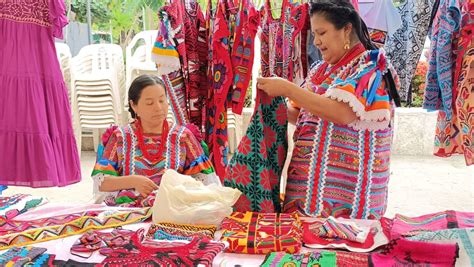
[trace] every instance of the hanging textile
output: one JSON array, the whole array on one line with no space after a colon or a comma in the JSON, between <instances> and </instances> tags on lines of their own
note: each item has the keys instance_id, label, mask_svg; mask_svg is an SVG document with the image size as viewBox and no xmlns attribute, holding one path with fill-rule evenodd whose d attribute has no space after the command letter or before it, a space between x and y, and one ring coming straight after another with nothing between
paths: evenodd
<instances>
[{"instance_id":1,"label":"hanging textile","mask_svg":"<svg viewBox=\"0 0 474 267\"><path fill-rule=\"evenodd\" d=\"M467 165L474 165L474 90L472 81L474 78L474 43L472 39L474 32L474 2L470 1L466 1L462 7L462 17L460 29L457 34L458 38L455 44L457 46L453 55L455 57L454 72L454 81L452 91L453 96L452 118L449 119L446 112L442 110L439 111L435 137L435 149L434 154L437 156L448 157L454 154L463 154Z\"/></svg>"},{"instance_id":2,"label":"hanging textile","mask_svg":"<svg viewBox=\"0 0 474 267\"><path fill-rule=\"evenodd\" d=\"M161 24L153 50L152 57L157 65L159 74L165 82L171 107L177 124L185 125L190 122L195 125L202 131L203 127L204 110L207 104L206 100L207 94L207 80L206 76L207 62L207 48L204 16L198 3L193 0L172 0L169 4L161 8L158 12Z\"/></svg>"},{"instance_id":3,"label":"hanging textile","mask_svg":"<svg viewBox=\"0 0 474 267\"><path fill-rule=\"evenodd\" d=\"M0 147L2 152L0 156L0 185L24 186L37 188L42 187L65 186L79 182L81 178L80 160L72 126L71 112L67 91L55 50L54 39L63 37L62 33L63 27L67 25L66 8L63 0L2 0L0 11L0 37L2 41L0 52Z\"/></svg>"},{"instance_id":4,"label":"hanging textile","mask_svg":"<svg viewBox=\"0 0 474 267\"><path fill-rule=\"evenodd\" d=\"M296 253L301 249L302 241L301 223L298 215L294 214L262 213L252 212L235 212L223 220L221 226L222 234L221 241L225 241L230 244L226 251L233 253L258 254L267 254L273 252L279 252Z\"/></svg>"},{"instance_id":5,"label":"hanging textile","mask_svg":"<svg viewBox=\"0 0 474 267\"><path fill-rule=\"evenodd\" d=\"M360 4L359 14L366 24L368 28L370 37L372 41L380 48L384 46L386 42L387 37L394 34L399 29L402 24L402 22L400 14L393 4L392 0L379 0L377 1L369 2Z\"/></svg>"},{"instance_id":6,"label":"hanging textile","mask_svg":"<svg viewBox=\"0 0 474 267\"><path fill-rule=\"evenodd\" d=\"M389 36L385 46L387 53L387 58L392 62L400 81L400 87L399 92L401 100L406 102L411 103L410 94L410 86L419 60L422 53L430 22L432 7L430 0L406 0L397 8L402 18L402 25L394 34Z\"/></svg>"},{"instance_id":7,"label":"hanging textile","mask_svg":"<svg viewBox=\"0 0 474 267\"><path fill-rule=\"evenodd\" d=\"M426 88L424 94L423 108L430 111L441 110L446 113L446 118L450 121L452 117L453 91L453 72L452 68L454 61L453 44L454 36L459 29L461 18L460 13L459 0L442 0L433 23L431 39L431 45L429 66L427 75Z\"/></svg>"},{"instance_id":8,"label":"hanging textile","mask_svg":"<svg viewBox=\"0 0 474 267\"><path fill-rule=\"evenodd\" d=\"M219 0L214 11L209 0L208 13L209 44L211 48L209 63L209 78L211 82L209 94L209 107L207 115L207 140L217 175L223 180L228 162L227 158L229 153L227 130L227 111L230 107L235 113L241 113L244 104L245 96L251 77L251 71L253 64L254 38L259 24L258 13L250 0L242 1L239 6L234 6L232 1Z\"/></svg>"},{"instance_id":9,"label":"hanging textile","mask_svg":"<svg viewBox=\"0 0 474 267\"><path fill-rule=\"evenodd\" d=\"M242 192L242 194L234 206L234 211L277 212L281 212L280 193L280 179L287 154L287 110L285 101L283 97L271 98L261 91L257 91L256 109L252 117L247 130L229 164L223 184L225 186L235 188Z\"/></svg>"}]
</instances>

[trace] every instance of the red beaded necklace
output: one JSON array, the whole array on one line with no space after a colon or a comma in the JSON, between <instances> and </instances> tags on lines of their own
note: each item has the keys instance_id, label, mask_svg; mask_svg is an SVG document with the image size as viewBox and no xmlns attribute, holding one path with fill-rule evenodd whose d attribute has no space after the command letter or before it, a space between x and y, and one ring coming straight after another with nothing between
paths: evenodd
<instances>
[{"instance_id":1,"label":"red beaded necklace","mask_svg":"<svg viewBox=\"0 0 474 267\"><path fill-rule=\"evenodd\" d=\"M356 45L345 55L344 55L342 59L332 67L331 68L328 72L323 75L323 74L326 70L329 64L326 62L324 62L317 72L312 78L312 80L313 84L318 85L319 85L327 79L330 75L343 66L349 63L355 58L366 50L364 46L360 43Z\"/></svg>"},{"instance_id":2,"label":"red beaded necklace","mask_svg":"<svg viewBox=\"0 0 474 267\"><path fill-rule=\"evenodd\" d=\"M152 162L156 162L161 159L164 155L163 154L169 131L169 126L166 118L163 122L161 137L161 142L157 153L153 155L152 155L147 151L154 149L154 146L151 144L145 144L143 134L143 130L142 128L140 119L137 119L135 122L138 145L144 157Z\"/></svg>"}]
</instances>

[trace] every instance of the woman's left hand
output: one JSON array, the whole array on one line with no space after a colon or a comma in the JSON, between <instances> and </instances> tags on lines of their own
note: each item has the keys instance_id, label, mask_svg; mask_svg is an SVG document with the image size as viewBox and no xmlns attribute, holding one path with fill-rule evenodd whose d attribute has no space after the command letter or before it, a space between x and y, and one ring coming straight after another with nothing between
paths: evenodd
<instances>
[{"instance_id":1,"label":"woman's left hand","mask_svg":"<svg viewBox=\"0 0 474 267\"><path fill-rule=\"evenodd\" d=\"M288 86L287 85L292 82L290 82L282 78L278 77L267 77L269 78L258 77L257 80L257 88L263 91L268 94L268 95L273 97L278 96L283 96L288 97L289 93L288 90L292 87Z\"/></svg>"}]
</instances>

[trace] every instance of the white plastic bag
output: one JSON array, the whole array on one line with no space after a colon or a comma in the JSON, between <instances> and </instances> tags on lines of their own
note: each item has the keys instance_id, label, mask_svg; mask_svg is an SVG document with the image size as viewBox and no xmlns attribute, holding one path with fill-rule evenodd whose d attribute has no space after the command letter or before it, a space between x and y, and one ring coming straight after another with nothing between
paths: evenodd
<instances>
[{"instance_id":1,"label":"white plastic bag","mask_svg":"<svg viewBox=\"0 0 474 267\"><path fill-rule=\"evenodd\" d=\"M182 175L173 170L166 170L162 178L153 207L153 213L152 218L154 223L165 222L185 224L208 225L214 225L219 226L222 220L233 212L232 207L241 195L239 190L214 184L206 185L188 176Z\"/></svg>"}]
</instances>

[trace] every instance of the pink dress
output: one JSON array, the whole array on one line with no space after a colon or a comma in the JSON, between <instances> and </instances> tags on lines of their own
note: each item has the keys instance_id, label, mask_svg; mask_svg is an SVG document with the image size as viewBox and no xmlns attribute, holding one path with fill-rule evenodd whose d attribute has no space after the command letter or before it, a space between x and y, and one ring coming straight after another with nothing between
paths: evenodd
<instances>
[{"instance_id":1,"label":"pink dress","mask_svg":"<svg viewBox=\"0 0 474 267\"><path fill-rule=\"evenodd\" d=\"M60 0L1 0L0 5L0 139L0 185L7 185L39 187L66 186L80 181L81 177L79 159L71 121L71 113L65 84L61 72L54 45L54 37L62 38L62 28L67 24L64 1Z\"/></svg>"}]
</instances>

